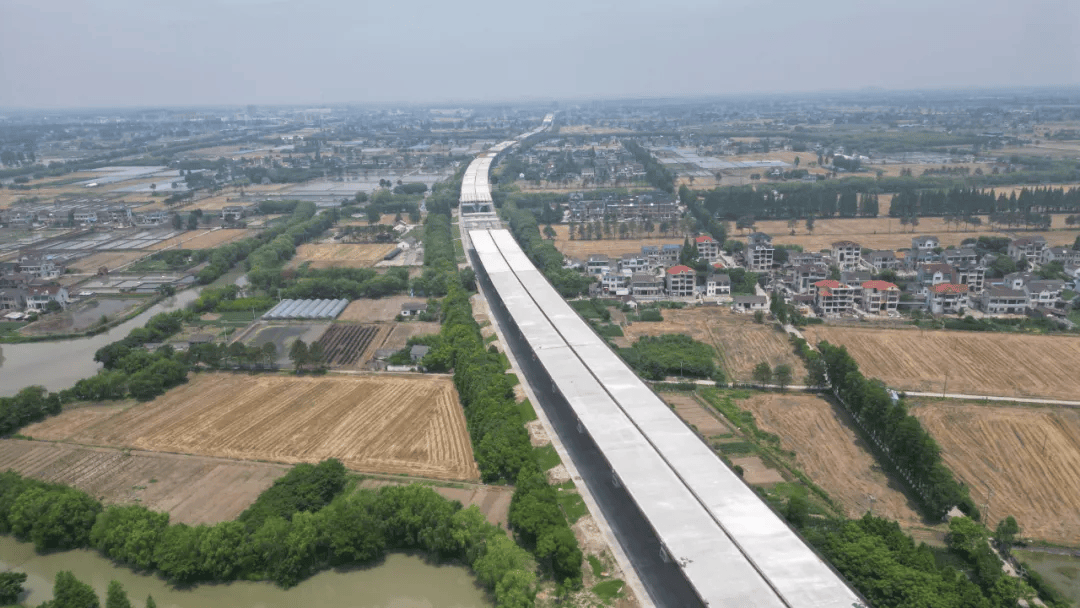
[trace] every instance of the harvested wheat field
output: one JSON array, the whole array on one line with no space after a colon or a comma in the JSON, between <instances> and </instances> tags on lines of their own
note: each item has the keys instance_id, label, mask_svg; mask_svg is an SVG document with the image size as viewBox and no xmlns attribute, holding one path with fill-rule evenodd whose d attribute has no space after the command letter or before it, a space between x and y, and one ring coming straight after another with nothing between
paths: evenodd
<instances>
[{"instance_id":1,"label":"harvested wheat field","mask_svg":"<svg viewBox=\"0 0 1080 608\"><path fill-rule=\"evenodd\" d=\"M770 220L760 221L755 224L757 230L773 236L777 244L800 245L805 251L818 251L831 248L832 243L841 240L854 240L866 248L877 250L891 250L911 248L911 238L922 235L934 235L939 238L943 247L960 246L963 240L982 236L1014 238L1025 235L1039 235L1045 237L1050 246L1070 246L1080 232L1076 230L1028 231L1019 230L997 231L990 229L987 216L981 216L983 223L978 229L967 225L946 224L942 217L919 217L919 225L914 228L902 225L899 218L880 217L874 218L816 219L813 234L808 233L804 221L797 222L793 237L786 220ZM1064 227L1064 216L1055 216L1053 226L1057 228ZM732 238L745 239L745 234L733 233Z\"/></svg>"},{"instance_id":2,"label":"harvested wheat field","mask_svg":"<svg viewBox=\"0 0 1080 608\"><path fill-rule=\"evenodd\" d=\"M796 355L785 334L776 330L773 326L753 323L752 316L734 313L725 307L701 306L682 309L662 310L663 322L638 322L624 328L625 335L630 341L645 335L652 336L666 334L684 334L716 348L726 372L734 380L751 381L753 367L766 360L773 367L780 364L792 365L795 382L800 384L806 373L805 366Z\"/></svg>"},{"instance_id":3,"label":"harvested wheat field","mask_svg":"<svg viewBox=\"0 0 1080 608\"><path fill-rule=\"evenodd\" d=\"M730 429L721 421L703 408L699 402L694 398L693 393L685 392L664 392L659 395L670 405L682 420L691 425L701 434L707 438L731 433Z\"/></svg>"},{"instance_id":4,"label":"harvested wheat field","mask_svg":"<svg viewBox=\"0 0 1080 608\"><path fill-rule=\"evenodd\" d=\"M218 229L210 230L190 231L148 247L152 250L161 250L170 248L193 249L209 249L250 235L250 231L246 229Z\"/></svg>"},{"instance_id":5,"label":"harvested wheat field","mask_svg":"<svg viewBox=\"0 0 1080 608\"><path fill-rule=\"evenodd\" d=\"M475 480L479 477L460 405L451 381L445 377L372 375L317 377L253 376L226 374L198 374L189 382L148 403L130 406L118 412L116 408L82 408L24 428L23 434L38 439L250 460L262 460L286 463L315 462L334 457L353 470L457 480Z\"/></svg>"},{"instance_id":6,"label":"harvested wheat field","mask_svg":"<svg viewBox=\"0 0 1080 608\"><path fill-rule=\"evenodd\" d=\"M70 265L76 272L85 273L96 273L99 268L105 267L110 271L115 271L140 259L150 254L145 251L132 251L113 251L96 253L76 261Z\"/></svg>"},{"instance_id":7,"label":"harvested wheat field","mask_svg":"<svg viewBox=\"0 0 1080 608\"><path fill-rule=\"evenodd\" d=\"M866 376L881 379L892 387L907 390L929 392L943 392L947 375L947 392L956 394L1016 397L1035 397L1070 400L1080 395L1080 374L1076 368L1080 357L1080 337L1027 335L1006 333L854 328L821 325L805 328L804 334L811 345L825 339L832 344L845 346Z\"/></svg>"},{"instance_id":8,"label":"harvested wheat field","mask_svg":"<svg viewBox=\"0 0 1080 608\"><path fill-rule=\"evenodd\" d=\"M396 247L392 244L341 244L328 243L324 244L306 244L299 246L291 264L297 265L307 262L314 268L329 268L333 267L348 268L367 268L382 260L385 255Z\"/></svg>"},{"instance_id":9,"label":"harvested wheat field","mask_svg":"<svg viewBox=\"0 0 1080 608\"><path fill-rule=\"evenodd\" d=\"M223 459L137 451L125 452L116 449L79 446L57 443L4 439L0 443L0 470L12 470L36 479L73 486L108 504L139 504L153 510L169 512L171 521L193 525L232 520L251 504L257 496L288 470L287 466L264 463L230 461Z\"/></svg>"},{"instance_id":10,"label":"harvested wheat field","mask_svg":"<svg viewBox=\"0 0 1080 608\"><path fill-rule=\"evenodd\" d=\"M737 401L738 407L751 411L760 429L780 436L782 449L795 452L797 466L844 508L850 517L859 517L868 510L870 494L875 497L874 513L907 524L921 523L921 519L907 498L879 467L867 447L852 429L850 420L844 412L816 395L760 393L749 399Z\"/></svg>"},{"instance_id":11,"label":"harvested wheat field","mask_svg":"<svg viewBox=\"0 0 1080 608\"><path fill-rule=\"evenodd\" d=\"M1074 409L1043 407L1006 407L935 401L915 405L910 409L941 446L945 463L970 489L972 497L981 509L988 498L988 488L993 490L988 519L991 527L1008 515L1013 515L1020 525L1023 536L1074 546L1080 545L1080 442L1080 412Z\"/></svg>"},{"instance_id":12,"label":"harvested wheat field","mask_svg":"<svg viewBox=\"0 0 1080 608\"><path fill-rule=\"evenodd\" d=\"M552 228L556 233L554 244L558 250L566 256L583 259L592 254L605 254L611 256L619 256L625 253L640 253L642 246L648 245L677 244L681 245L683 241L682 236L663 236L658 231L645 238L625 239L581 240L569 240L569 225L552 224Z\"/></svg>"}]
</instances>

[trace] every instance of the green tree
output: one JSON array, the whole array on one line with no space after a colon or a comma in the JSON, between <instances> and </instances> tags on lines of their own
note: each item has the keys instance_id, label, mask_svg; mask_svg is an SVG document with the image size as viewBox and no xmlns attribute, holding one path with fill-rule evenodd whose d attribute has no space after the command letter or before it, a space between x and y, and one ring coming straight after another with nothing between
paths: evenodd
<instances>
[{"instance_id":1,"label":"green tree","mask_svg":"<svg viewBox=\"0 0 1080 608\"><path fill-rule=\"evenodd\" d=\"M113 579L108 586L105 605L105 608L132 608L132 605L121 583Z\"/></svg>"},{"instance_id":2,"label":"green tree","mask_svg":"<svg viewBox=\"0 0 1080 608\"><path fill-rule=\"evenodd\" d=\"M297 372L301 372L309 360L309 350L307 344L301 339L296 339L290 348L289 357L293 363Z\"/></svg>"},{"instance_id":3,"label":"green tree","mask_svg":"<svg viewBox=\"0 0 1080 608\"><path fill-rule=\"evenodd\" d=\"M543 233L545 237L550 240L555 240L557 235L553 228L550 224L544 227Z\"/></svg>"},{"instance_id":4,"label":"green tree","mask_svg":"<svg viewBox=\"0 0 1080 608\"><path fill-rule=\"evenodd\" d=\"M193 213L188 215L187 224L187 230L196 230L198 227L198 216Z\"/></svg>"},{"instance_id":5,"label":"green tree","mask_svg":"<svg viewBox=\"0 0 1080 608\"><path fill-rule=\"evenodd\" d=\"M790 384L793 378L793 372L791 366L787 364L780 364L775 367L773 374L776 384L780 386L781 391L785 391L787 386Z\"/></svg>"},{"instance_id":6,"label":"green tree","mask_svg":"<svg viewBox=\"0 0 1080 608\"><path fill-rule=\"evenodd\" d=\"M759 384L764 385L771 383L773 374L772 368L767 362L763 361L755 366L752 372L752 376L755 382Z\"/></svg>"},{"instance_id":7,"label":"green tree","mask_svg":"<svg viewBox=\"0 0 1080 608\"><path fill-rule=\"evenodd\" d=\"M764 311L756 310L753 315L754 322L757 324L764 324L765 315Z\"/></svg>"},{"instance_id":8,"label":"green tree","mask_svg":"<svg viewBox=\"0 0 1080 608\"><path fill-rule=\"evenodd\" d=\"M326 362L325 351L321 342L314 342L309 346L308 351L307 362L318 370L326 369Z\"/></svg>"},{"instance_id":9,"label":"green tree","mask_svg":"<svg viewBox=\"0 0 1080 608\"><path fill-rule=\"evenodd\" d=\"M784 517L794 526L798 528L803 528L809 523L810 507L809 502L805 496L801 494L794 494L788 498L788 502L784 511Z\"/></svg>"},{"instance_id":10,"label":"green tree","mask_svg":"<svg viewBox=\"0 0 1080 608\"><path fill-rule=\"evenodd\" d=\"M177 213L173 213L171 221L174 229L175 230L179 231L183 229L184 223L182 217Z\"/></svg>"},{"instance_id":11,"label":"green tree","mask_svg":"<svg viewBox=\"0 0 1080 608\"><path fill-rule=\"evenodd\" d=\"M1007 554L1011 546L1015 541L1016 537L1019 533L1020 529L1014 517L1010 515L998 523L995 530L994 537L1001 547L1003 551Z\"/></svg>"},{"instance_id":12,"label":"green tree","mask_svg":"<svg viewBox=\"0 0 1080 608\"><path fill-rule=\"evenodd\" d=\"M148 595L145 606L145 608L157 608L156 603L152 597Z\"/></svg>"},{"instance_id":13,"label":"green tree","mask_svg":"<svg viewBox=\"0 0 1080 608\"><path fill-rule=\"evenodd\" d=\"M54 599L43 605L49 608L100 608L99 600L91 586L76 579L70 571L62 571L57 573L54 584L53 595Z\"/></svg>"},{"instance_id":14,"label":"green tree","mask_svg":"<svg viewBox=\"0 0 1080 608\"><path fill-rule=\"evenodd\" d=\"M0 573L0 604L7 605L15 604L24 590L23 585L27 578L27 573L13 572L9 572Z\"/></svg>"}]
</instances>

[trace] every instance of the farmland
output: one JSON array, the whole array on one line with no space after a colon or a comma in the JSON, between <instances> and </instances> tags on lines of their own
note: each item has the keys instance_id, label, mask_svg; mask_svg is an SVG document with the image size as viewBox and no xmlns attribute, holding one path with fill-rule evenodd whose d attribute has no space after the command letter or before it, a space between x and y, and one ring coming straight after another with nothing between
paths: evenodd
<instances>
[{"instance_id":1,"label":"farmland","mask_svg":"<svg viewBox=\"0 0 1080 608\"><path fill-rule=\"evenodd\" d=\"M920 524L920 518L905 496L881 470L867 447L852 429L846 414L817 395L762 393L738 402L738 406L753 413L760 429L781 436L781 449L795 452L796 465L843 507L850 517L859 517L869 508L868 495L875 496L874 513L907 524Z\"/></svg>"},{"instance_id":2,"label":"farmland","mask_svg":"<svg viewBox=\"0 0 1080 608\"><path fill-rule=\"evenodd\" d=\"M115 271L140 259L148 255L148 252L142 251L107 251L93 254L84 258L79 259L71 264L74 271L78 272L91 274L96 273L99 268L104 267L111 271Z\"/></svg>"},{"instance_id":3,"label":"farmland","mask_svg":"<svg viewBox=\"0 0 1080 608\"><path fill-rule=\"evenodd\" d=\"M417 301L417 298L406 296L392 296L376 299L359 299L352 301L344 311L339 315L338 320L367 323L394 321L401 310L401 306L406 303Z\"/></svg>"},{"instance_id":4,"label":"farmland","mask_svg":"<svg viewBox=\"0 0 1080 608\"><path fill-rule=\"evenodd\" d=\"M199 231L196 235L194 230L160 242L150 247L153 251L173 248L192 249L209 249L244 237L249 235L249 231L245 229L217 229L219 230Z\"/></svg>"},{"instance_id":5,"label":"farmland","mask_svg":"<svg viewBox=\"0 0 1080 608\"><path fill-rule=\"evenodd\" d=\"M447 378L424 376L373 376L323 377L249 376L226 374L201 374L150 403L118 408L80 408L23 429L25 435L39 439L177 453L288 463L313 462L335 457L352 470L458 480L474 480L479 478L464 420L452 383Z\"/></svg>"},{"instance_id":6,"label":"farmland","mask_svg":"<svg viewBox=\"0 0 1080 608\"><path fill-rule=\"evenodd\" d=\"M724 307L703 307L663 310L664 322L643 322L635 323L624 328L627 339L634 340L641 336L652 336L666 334L684 334L716 348L728 376L738 381L749 381L754 366L765 360L772 366L787 364L792 366L795 380L800 381L806 374L804 365L794 352L785 335L769 325L754 324L751 316L736 314Z\"/></svg>"},{"instance_id":7,"label":"farmland","mask_svg":"<svg viewBox=\"0 0 1080 608\"><path fill-rule=\"evenodd\" d=\"M1076 473L1080 468L1080 412L1066 408L1009 406L990 406L983 404L920 400L910 409L941 446L944 463L968 486L975 501L982 509L992 489L988 520L993 525L1007 515L1013 515L1021 526L1023 536L1075 546L1080 544L1080 477Z\"/></svg>"},{"instance_id":8,"label":"farmland","mask_svg":"<svg viewBox=\"0 0 1080 608\"><path fill-rule=\"evenodd\" d=\"M64 444L5 439L0 441L0 470L12 469L24 475L50 482L70 485L86 492L108 504L140 504L150 509L169 512L171 521L193 525L232 520L278 477L288 469L280 465L138 451L124 452L113 449L76 446Z\"/></svg>"},{"instance_id":9,"label":"farmland","mask_svg":"<svg viewBox=\"0 0 1080 608\"><path fill-rule=\"evenodd\" d=\"M370 359L375 349L379 348L389 335L391 331L390 325L370 325L334 324L321 336L318 342L323 345L327 363L332 366L341 367L351 367L365 362Z\"/></svg>"},{"instance_id":10,"label":"farmland","mask_svg":"<svg viewBox=\"0 0 1080 608\"><path fill-rule=\"evenodd\" d=\"M555 245L564 255L577 258L586 258L591 254L603 254L617 256L626 253L639 253L643 245L682 244L684 238L675 236L661 237L659 232L654 233L652 237L637 239L574 240L569 240L569 225L551 225L556 234Z\"/></svg>"},{"instance_id":11,"label":"farmland","mask_svg":"<svg viewBox=\"0 0 1080 608\"><path fill-rule=\"evenodd\" d=\"M947 392L974 395L1075 399L1080 393L1080 374L1076 374L1076 362L1080 360L1080 338L1068 336L1045 336L1016 334L852 328L822 325L809 327L803 332L812 344L825 339L832 344L845 346L867 376L881 379L894 388L918 391L944 391L947 377Z\"/></svg>"},{"instance_id":12,"label":"farmland","mask_svg":"<svg viewBox=\"0 0 1080 608\"><path fill-rule=\"evenodd\" d=\"M353 268L365 268L370 267L380 260L396 246L392 244L350 244L321 243L317 244L304 244L299 246L292 263L296 265L308 263L314 268L328 268L332 267Z\"/></svg>"},{"instance_id":13,"label":"farmland","mask_svg":"<svg viewBox=\"0 0 1080 608\"><path fill-rule=\"evenodd\" d=\"M819 219L815 221L813 234L808 233L803 221L798 222L793 237L786 220L774 220L760 221L755 224L757 230L773 236L777 244L800 245L805 251L817 251L830 248L832 243L839 240L854 240L860 243L863 247L876 250L910 248L912 237L927 234L936 235L944 248L951 245L959 246L964 239L986 236L1014 238L1026 234L1037 234L1045 237L1050 246L1070 246L1080 232L1076 230L1065 230L1064 215L1056 215L1053 219L1053 230L1039 232L1011 230L1006 232L990 230L988 216L982 216L983 226L974 229L964 225L946 224L942 217L921 217L916 228L902 225L899 218L880 217L874 218L830 219ZM881 196L882 213L887 213L886 196ZM738 231L733 231L731 238L744 238Z\"/></svg>"}]
</instances>

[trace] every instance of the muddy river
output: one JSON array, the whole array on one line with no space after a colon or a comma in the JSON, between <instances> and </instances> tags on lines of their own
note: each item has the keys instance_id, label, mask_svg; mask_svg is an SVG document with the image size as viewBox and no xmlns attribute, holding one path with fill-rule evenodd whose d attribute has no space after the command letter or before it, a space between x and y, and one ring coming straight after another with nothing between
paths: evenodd
<instances>
[{"instance_id":1,"label":"muddy river","mask_svg":"<svg viewBox=\"0 0 1080 608\"><path fill-rule=\"evenodd\" d=\"M117 567L93 551L81 550L45 555L35 553L32 544L19 542L8 536L0 536L0 569L27 572L25 605L34 606L52 598L51 590L56 573L68 569L80 580L93 586L104 604L105 592L110 581L117 580L124 586L133 605L142 608L148 595L152 595L159 608L345 608L466 608L492 606L465 567L436 566L425 563L420 557L392 553L378 567L344 572L325 571L288 590L264 582L236 582L228 584L202 585L182 590L174 589L159 577L136 573L128 569Z\"/></svg>"},{"instance_id":2,"label":"muddy river","mask_svg":"<svg viewBox=\"0 0 1080 608\"><path fill-rule=\"evenodd\" d=\"M159 303L134 318L103 333L92 337L61 341L15 344L0 344L0 396L10 396L27 386L37 384L54 391L71 387L77 381L95 374L101 365L93 361L94 354L99 348L127 336L131 330L142 326L155 314L178 309L195 300L199 294L197 289L188 289Z\"/></svg>"}]
</instances>

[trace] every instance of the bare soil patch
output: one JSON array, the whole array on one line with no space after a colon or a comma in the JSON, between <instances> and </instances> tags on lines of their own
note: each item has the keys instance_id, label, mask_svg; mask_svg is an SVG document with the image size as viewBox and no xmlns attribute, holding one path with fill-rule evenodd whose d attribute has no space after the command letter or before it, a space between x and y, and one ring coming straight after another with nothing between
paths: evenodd
<instances>
[{"instance_id":1,"label":"bare soil patch","mask_svg":"<svg viewBox=\"0 0 1080 608\"><path fill-rule=\"evenodd\" d=\"M682 309L662 310L664 322L638 322L624 328L625 337L631 342L644 335L683 334L716 348L723 366L730 377L739 381L750 381L754 366L765 360L772 366L786 364L792 366L795 381L800 383L806 372L804 364L796 355L785 334L776 330L773 325L755 324L751 316L736 314L725 307L700 306Z\"/></svg>"},{"instance_id":2,"label":"bare soil patch","mask_svg":"<svg viewBox=\"0 0 1080 608\"><path fill-rule=\"evenodd\" d=\"M222 459L138 451L125 452L115 449L0 438L0 470L12 469L23 475L49 482L70 485L88 493L107 504L139 504L153 510L168 512L172 521L191 525L215 523L234 519L256 499L258 495L289 469L285 466L267 463L241 462Z\"/></svg>"},{"instance_id":3,"label":"bare soil patch","mask_svg":"<svg viewBox=\"0 0 1080 608\"><path fill-rule=\"evenodd\" d=\"M663 399L672 406L680 418L695 428L701 434L707 438L731 433L731 429L710 413L695 399L691 393L669 392L659 393Z\"/></svg>"},{"instance_id":4,"label":"bare soil patch","mask_svg":"<svg viewBox=\"0 0 1080 608\"><path fill-rule=\"evenodd\" d=\"M767 467L759 456L746 456L746 457L731 458L732 465L739 466L744 470L742 476L747 483L755 485L765 485L779 483L785 480L777 470Z\"/></svg>"},{"instance_id":5,"label":"bare soil patch","mask_svg":"<svg viewBox=\"0 0 1080 608\"><path fill-rule=\"evenodd\" d=\"M376 349L380 347L392 329L387 325L332 324L318 341L323 346L328 364L335 367L354 367L362 364L369 360Z\"/></svg>"},{"instance_id":6,"label":"bare soil patch","mask_svg":"<svg viewBox=\"0 0 1080 608\"><path fill-rule=\"evenodd\" d=\"M179 453L290 463L317 462L333 456L352 470L456 480L475 480L479 478L462 412L452 382L445 377L390 375L331 376L327 377L250 376L227 374L198 374L188 383L152 401L97 415L77 409L23 429L26 435L41 439Z\"/></svg>"},{"instance_id":7,"label":"bare soil patch","mask_svg":"<svg viewBox=\"0 0 1080 608\"><path fill-rule=\"evenodd\" d=\"M297 251L292 263L297 265L309 262L313 268L329 268L333 267L350 268L365 268L370 267L380 260L396 246L392 244L349 244L321 243L319 244L304 244L298 247Z\"/></svg>"},{"instance_id":8,"label":"bare soil patch","mask_svg":"<svg viewBox=\"0 0 1080 608\"><path fill-rule=\"evenodd\" d=\"M394 324L393 328L382 344L381 348L391 348L399 350L405 347L409 338L416 336L430 334L438 333L440 329L440 325L436 322L429 322L409 321L411 322L398 323Z\"/></svg>"},{"instance_id":9,"label":"bare soil patch","mask_svg":"<svg viewBox=\"0 0 1080 608\"><path fill-rule=\"evenodd\" d=\"M418 298L407 296L390 296L385 298L373 299L354 299L338 317L337 321L347 321L363 323L370 323L394 321L401 310L401 306L408 302L418 301Z\"/></svg>"},{"instance_id":10,"label":"bare soil patch","mask_svg":"<svg viewBox=\"0 0 1080 608\"><path fill-rule=\"evenodd\" d=\"M1077 371L1077 363L1080 359L1080 336L1045 336L987 332L933 331L894 329L869 329L821 325L805 328L804 335L813 345L822 340L846 347L865 375L881 379L894 388L937 393L946 389L951 393L1015 397L1039 397L1055 399L1076 399L1080 392L1080 375Z\"/></svg>"},{"instance_id":11,"label":"bare soil patch","mask_svg":"<svg viewBox=\"0 0 1080 608\"><path fill-rule=\"evenodd\" d=\"M1080 545L1080 442L1080 410L1049 407L992 406L971 403L923 400L910 409L940 444L945 463L970 489L972 497L982 509L988 498L988 490L992 490L988 520L991 527L1008 515L1013 515L1021 526L1023 536L1074 546Z\"/></svg>"},{"instance_id":12,"label":"bare soil patch","mask_svg":"<svg viewBox=\"0 0 1080 608\"><path fill-rule=\"evenodd\" d=\"M751 411L760 429L780 436L782 449L796 452L795 464L843 507L850 517L859 517L868 510L870 494L875 497L874 513L907 524L921 523L921 519L908 499L878 466L874 457L850 425L850 420L844 412L816 395L763 393L738 402L739 407Z\"/></svg>"}]
</instances>

